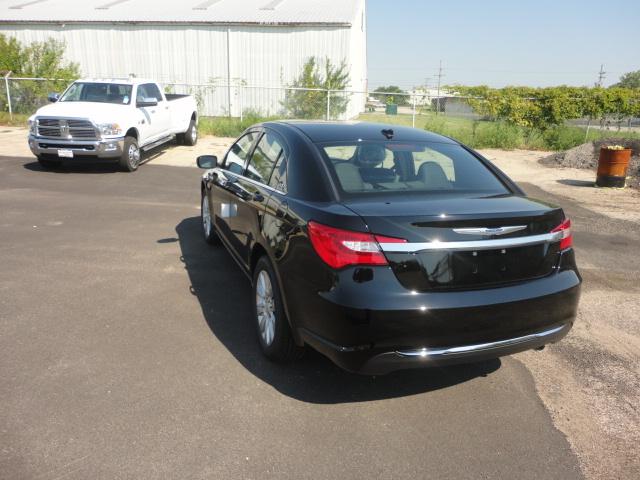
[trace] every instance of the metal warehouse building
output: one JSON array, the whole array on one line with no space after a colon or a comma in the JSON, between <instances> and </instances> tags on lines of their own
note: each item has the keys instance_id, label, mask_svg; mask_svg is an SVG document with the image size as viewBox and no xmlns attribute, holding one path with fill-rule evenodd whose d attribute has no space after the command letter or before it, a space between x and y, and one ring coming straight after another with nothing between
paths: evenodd
<instances>
[{"instance_id":1,"label":"metal warehouse building","mask_svg":"<svg viewBox=\"0 0 640 480\"><path fill-rule=\"evenodd\" d=\"M24 43L52 38L66 41L66 58L79 64L84 77L126 77L132 75L156 79L162 83L188 84L192 86L174 86L175 90L199 93L204 113L211 115L231 114L237 117L242 110L255 109L267 114L275 114L284 91L272 88L290 84L309 57L328 58L335 64L346 61L350 74L350 90L366 91L366 29L364 0L188 0L181 1L131 0L4 0L0 4L0 33L15 37ZM350 96L351 100L345 117L353 117L363 108L364 96ZM203 84L214 85L207 87L192 87Z\"/></svg>"}]
</instances>

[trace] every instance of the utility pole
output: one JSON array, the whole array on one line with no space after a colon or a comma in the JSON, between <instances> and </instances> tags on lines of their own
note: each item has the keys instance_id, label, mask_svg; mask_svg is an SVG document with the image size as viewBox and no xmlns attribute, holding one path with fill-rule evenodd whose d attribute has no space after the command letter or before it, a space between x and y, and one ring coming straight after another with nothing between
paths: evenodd
<instances>
[{"instance_id":1,"label":"utility pole","mask_svg":"<svg viewBox=\"0 0 640 480\"><path fill-rule=\"evenodd\" d=\"M598 74L598 82L596 83L596 87L601 87L603 86L603 82L606 76L607 71L606 73L604 70L604 66L605 65L601 64L600 70Z\"/></svg>"},{"instance_id":2,"label":"utility pole","mask_svg":"<svg viewBox=\"0 0 640 480\"><path fill-rule=\"evenodd\" d=\"M440 98L441 80L442 76L444 76L442 72L442 60L439 61L439 66L437 78L438 78L437 89L436 115L438 115L440 111Z\"/></svg>"}]
</instances>

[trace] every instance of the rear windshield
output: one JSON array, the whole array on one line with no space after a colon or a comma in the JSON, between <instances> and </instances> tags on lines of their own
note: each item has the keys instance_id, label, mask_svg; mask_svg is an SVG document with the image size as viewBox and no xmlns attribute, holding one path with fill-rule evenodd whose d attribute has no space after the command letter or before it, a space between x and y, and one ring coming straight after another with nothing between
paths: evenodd
<instances>
[{"instance_id":1,"label":"rear windshield","mask_svg":"<svg viewBox=\"0 0 640 480\"><path fill-rule=\"evenodd\" d=\"M103 83L77 82L69 87L59 101L64 102L92 102L122 104L129 104L131 100L132 85Z\"/></svg>"},{"instance_id":2,"label":"rear windshield","mask_svg":"<svg viewBox=\"0 0 640 480\"><path fill-rule=\"evenodd\" d=\"M441 143L380 141L382 142L324 143L319 146L342 191L347 194L364 195L386 192L470 193L493 195L508 194L508 190L498 178L474 156L459 145Z\"/></svg>"}]
</instances>

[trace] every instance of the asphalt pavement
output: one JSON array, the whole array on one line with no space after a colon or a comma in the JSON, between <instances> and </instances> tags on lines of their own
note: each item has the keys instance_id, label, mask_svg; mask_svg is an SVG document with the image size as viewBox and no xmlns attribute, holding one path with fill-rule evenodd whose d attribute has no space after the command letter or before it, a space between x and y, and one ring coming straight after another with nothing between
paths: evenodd
<instances>
[{"instance_id":1,"label":"asphalt pavement","mask_svg":"<svg viewBox=\"0 0 640 480\"><path fill-rule=\"evenodd\" d=\"M521 363L509 358L474 365L393 373L379 378L345 373L313 351L295 365L276 365L262 358L250 314L250 284L223 248L206 246L200 235L198 169L145 164L134 174L120 173L110 166L74 166L51 172L43 171L32 158L0 157L0 475L1 479L234 478L457 478L581 478L577 460L537 395L531 375Z\"/></svg>"}]
</instances>

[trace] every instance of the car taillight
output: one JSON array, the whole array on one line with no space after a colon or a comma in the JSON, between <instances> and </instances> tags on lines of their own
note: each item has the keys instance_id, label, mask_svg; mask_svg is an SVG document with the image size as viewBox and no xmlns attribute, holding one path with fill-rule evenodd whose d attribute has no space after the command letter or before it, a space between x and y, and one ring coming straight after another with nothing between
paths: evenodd
<instances>
[{"instance_id":1,"label":"car taillight","mask_svg":"<svg viewBox=\"0 0 640 480\"><path fill-rule=\"evenodd\" d=\"M571 223L570 219L565 219L562 223L551 231L551 233L560 232L562 233L560 243L560 249L564 250L571 247L573 244L571 229Z\"/></svg>"},{"instance_id":2,"label":"car taillight","mask_svg":"<svg viewBox=\"0 0 640 480\"><path fill-rule=\"evenodd\" d=\"M308 226L308 234L314 249L323 261L335 270L348 265L387 265L387 261L380 248L379 243L403 243L407 240L339 229L309 221Z\"/></svg>"}]
</instances>

